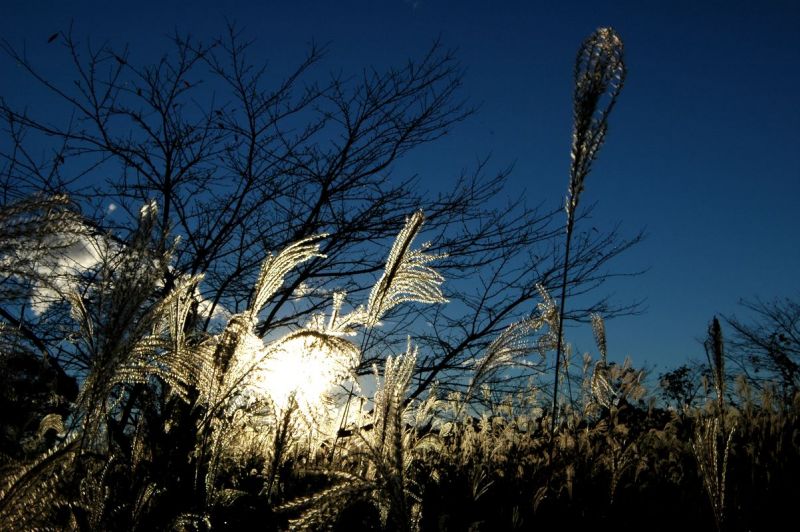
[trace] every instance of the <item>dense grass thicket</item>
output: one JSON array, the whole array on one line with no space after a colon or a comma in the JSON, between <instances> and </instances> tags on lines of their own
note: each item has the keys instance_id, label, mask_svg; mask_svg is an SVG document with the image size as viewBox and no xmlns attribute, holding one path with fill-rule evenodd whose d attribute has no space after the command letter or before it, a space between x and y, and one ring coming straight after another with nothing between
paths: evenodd
<instances>
[{"instance_id":1,"label":"dense grass thicket","mask_svg":"<svg viewBox=\"0 0 800 532\"><path fill-rule=\"evenodd\" d=\"M0 530L419 530L423 531L573 529L590 526L619 530L771 530L784 526L800 496L800 397L794 355L776 343L771 356L786 372L756 379L739 367L728 368L723 326L714 318L705 345L709 361L694 379L688 366L663 375L659 389L646 388L646 374L631 362L609 362L602 316L592 316L597 354L576 354L564 334L570 248L578 201L623 82L622 43L612 30L600 29L583 44L576 65L575 124L567 205L566 251L560 297L554 300L547 286L536 286L539 303L527 318L507 326L469 366L465 381L441 390L435 381L417 395L423 353L410 333L405 349L382 357L371 381L357 375L370 339L404 305L447 305L436 264L446 257L414 242L426 221L421 210L410 214L390 248L384 270L362 303L349 301L345 292L331 292L326 313L310 313L301 328L262 331L264 312L294 269L320 258L325 234L303 238L264 260L244 308L221 319L216 334L204 325L198 294L204 275L177 275L164 282L178 244L169 249L158 235L159 205L153 201L142 206L137 230L127 239L108 243L92 268L84 272L89 288L81 292L43 285L63 295L48 311L69 313L74 332L60 340L63 349L86 363L68 372L48 359L46 348L21 321L5 314L0 339ZM26 267L86 236L85 222L62 195L41 195L9 204L0 217L0 261L7 281L37 270ZM509 392L493 387L521 367L535 376ZM58 233L59 239L30 237Z\"/></svg>"},{"instance_id":2,"label":"dense grass thicket","mask_svg":"<svg viewBox=\"0 0 800 532\"><path fill-rule=\"evenodd\" d=\"M430 264L437 258L411 246L424 218L416 212L395 241L385 271L365 305L343 312L343 294L335 295L330 315L313 319L307 327L265 345L254 333L259 307L293 267L319 254L317 239L303 240L264 262L249 310L231 317L220 335L193 333L186 322L198 278L182 278L166 296L155 298L156 278L144 237L120 253L104 293L70 302L83 336L72 340L93 353L95 364L76 392L67 379L8 349L4 355L2 470L5 481L0 497L0 521L5 529L162 529L507 530L604 524L619 529L676 529L768 530L779 525L800 493L796 480L800 467L800 394L789 399L768 384L755 393L742 375L733 382L725 371L722 334L716 319L709 330L709 372L693 403L667 407L643 386L644 374L629 363L607 363L603 320L594 320L599 358L585 355L581 371L564 372L571 388L554 421L547 393L535 383L500 398L481 380L534 350L545 356L555 348L559 314L544 288L536 315L510 327L490 345L464 392L440 397L434 385L423 400L406 400L418 354L411 338L406 352L388 359L369 398L351 387L345 396L329 387L310 397L304 384L325 368L319 363L289 369L303 374L295 389L282 396L265 386L270 362L290 349L322 353L345 369L324 372L331 385L345 383L360 354L350 337L363 330L367 334L396 304L441 303L440 278ZM143 209L142 236L157 210ZM15 332L4 328L4 348L11 349Z\"/></svg>"}]
</instances>

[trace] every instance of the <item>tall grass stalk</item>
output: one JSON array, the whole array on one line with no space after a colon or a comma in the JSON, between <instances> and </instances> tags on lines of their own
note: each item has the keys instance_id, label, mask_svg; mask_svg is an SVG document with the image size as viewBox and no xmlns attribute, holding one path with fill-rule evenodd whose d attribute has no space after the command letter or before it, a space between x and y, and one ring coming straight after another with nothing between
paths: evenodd
<instances>
[{"instance_id":1,"label":"tall grass stalk","mask_svg":"<svg viewBox=\"0 0 800 532\"><path fill-rule=\"evenodd\" d=\"M573 116L574 120L571 154L570 179L565 205L567 219L564 263L562 273L553 393L552 417L550 430L551 438L554 434L558 412L558 394L563 346L563 328L566 306L566 300L572 236L574 231L576 211L585 180L604 140L607 129L607 119L615 104L624 82L626 70L623 60L623 43L618 34L611 28L599 28L583 42L577 54L574 74L575 80Z\"/></svg>"},{"instance_id":2,"label":"tall grass stalk","mask_svg":"<svg viewBox=\"0 0 800 532\"><path fill-rule=\"evenodd\" d=\"M394 307L405 302L414 302L430 304L447 302L440 288L445 279L427 264L445 256L425 253L430 244L424 243L417 249L411 249L413 241L420 231L425 219L422 211L418 210L408 217L404 226L396 238L389 253L383 274L370 292L364 320L365 331L359 353L361 358L368 345L369 336L374 328L379 325L382 318ZM354 389L351 383L336 438L331 448L330 459L332 460L342 432L346 425L351 403L354 396Z\"/></svg>"}]
</instances>

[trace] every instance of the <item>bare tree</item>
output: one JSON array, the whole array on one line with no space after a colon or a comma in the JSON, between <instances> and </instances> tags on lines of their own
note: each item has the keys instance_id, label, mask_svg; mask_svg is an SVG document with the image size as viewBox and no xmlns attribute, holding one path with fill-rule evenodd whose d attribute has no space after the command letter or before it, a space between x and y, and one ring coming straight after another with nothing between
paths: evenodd
<instances>
[{"instance_id":1,"label":"bare tree","mask_svg":"<svg viewBox=\"0 0 800 532\"><path fill-rule=\"evenodd\" d=\"M734 331L730 342L730 357L751 383L760 389L767 383L777 384L781 393L784 404L789 404L800 388L800 304L788 298L767 302L760 300L742 302L742 306L754 315L750 321L743 321L733 316L725 319Z\"/></svg>"},{"instance_id":2,"label":"bare tree","mask_svg":"<svg viewBox=\"0 0 800 532\"><path fill-rule=\"evenodd\" d=\"M4 40L1 47L64 112L62 121L0 100L5 135L0 144L3 207L31 193L65 193L80 207L90 234L120 243L134 233L140 208L154 200L159 208L154 241L158 257L170 250L171 263L162 265L160 288L166 294L181 275L205 274L190 326L207 331L214 329L216 312L236 313L249 306L258 269L266 254L313 234L325 233L320 256L297 268L263 310L257 333L262 336L301 325L328 306L333 290L347 291L347 302L361 303L382 271L389 244L406 217L422 206L426 216L425 237L431 239L430 253L446 255L437 266L446 279L449 305L424 308L406 306L389 314L379 334L369 336L360 370L384 359L411 330L422 347L412 398L437 381L458 389L463 375L502 328L535 312L538 283L553 291L565 287L564 295L588 293L613 276L607 263L641 238L623 239L617 231L573 234L567 273L561 280L564 254L558 209L531 208L522 200L500 206L507 170L491 174L486 160L457 177L447 193L427 195L416 176L394 175L395 163L412 149L439 138L474 112L460 95L463 72L453 55L436 42L421 59L387 70L368 68L355 75L319 75L315 70L327 50L312 45L296 68L276 83L267 68L251 60L254 45L231 26L224 36L207 44L176 34L170 52L154 64L135 65L128 50L79 43L70 32L57 36L50 45L72 62L74 80L61 84L39 70L23 51ZM60 341L69 334L52 322L65 323L65 312L56 305L41 314L22 312L19 319L32 334L47 338L47 331L61 331L61 338L51 338L56 358L77 372L88 365ZM608 317L635 307L613 307L603 298L587 308L571 310L568 319L585 319L596 310ZM88 294L93 277L83 272L78 283ZM21 298L0 304L4 317L13 313L8 305L25 303Z\"/></svg>"}]
</instances>

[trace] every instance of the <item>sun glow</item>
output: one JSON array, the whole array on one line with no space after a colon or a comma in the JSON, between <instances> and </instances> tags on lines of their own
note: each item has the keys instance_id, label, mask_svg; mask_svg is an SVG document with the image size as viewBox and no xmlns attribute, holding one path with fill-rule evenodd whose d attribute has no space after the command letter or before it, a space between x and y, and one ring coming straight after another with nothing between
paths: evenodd
<instances>
[{"instance_id":1,"label":"sun glow","mask_svg":"<svg viewBox=\"0 0 800 532\"><path fill-rule=\"evenodd\" d=\"M300 413L310 419L320 420L331 415L334 409L335 393L339 385L349 378L354 362L352 353L346 353L321 339L319 335L310 333L295 335L283 340L279 340L273 348L269 349L263 361L254 373L250 388L263 396L268 396L278 411L286 411L293 397Z\"/></svg>"}]
</instances>

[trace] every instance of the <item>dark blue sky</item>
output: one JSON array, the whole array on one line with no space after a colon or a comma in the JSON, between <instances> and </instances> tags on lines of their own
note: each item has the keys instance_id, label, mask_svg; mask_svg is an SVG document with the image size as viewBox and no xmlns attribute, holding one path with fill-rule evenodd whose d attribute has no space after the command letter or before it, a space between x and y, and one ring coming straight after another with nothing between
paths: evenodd
<instances>
[{"instance_id":1,"label":"dark blue sky","mask_svg":"<svg viewBox=\"0 0 800 532\"><path fill-rule=\"evenodd\" d=\"M800 248L796 232L800 194L800 107L797 96L800 85L800 3L793 1L718 1L538 2L399 0L256 2L124 2L46 2L6 0L0 4L0 36L16 46L25 42L30 56L56 73L61 70L46 42L48 36L73 24L74 36L131 45L133 58L156 59L168 43L164 36L176 29L204 38L223 32L226 17L242 26L276 70L294 64L310 40L331 44L324 68L354 72L367 65L387 66L421 55L439 35L445 45L456 48L466 71L464 95L481 106L478 114L441 141L420 150L404 165L428 179L448 179L489 153L496 169L515 163L507 195L525 193L532 203L561 204L566 189L571 125L572 66L581 40L599 26L614 26L625 40L628 80L612 117L608 140L587 183L583 203L598 202L592 224L608 228L618 221L629 235L645 227L649 238L617 263L619 270L650 268L642 277L621 280L608 287L621 302L646 297L647 314L608 323L609 349L618 359L630 354L637 364L657 365L656 372L703 354L698 341L714 313L736 313L739 298L800 297ZM23 98L14 68L4 56L0 60L0 95ZM569 333L581 350L592 349L588 331Z\"/></svg>"}]
</instances>

